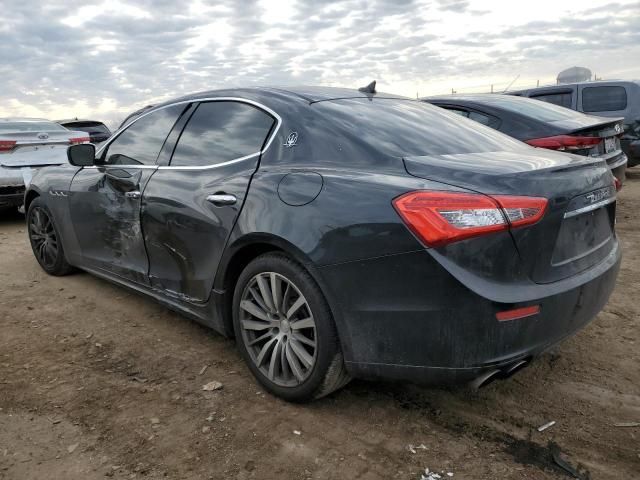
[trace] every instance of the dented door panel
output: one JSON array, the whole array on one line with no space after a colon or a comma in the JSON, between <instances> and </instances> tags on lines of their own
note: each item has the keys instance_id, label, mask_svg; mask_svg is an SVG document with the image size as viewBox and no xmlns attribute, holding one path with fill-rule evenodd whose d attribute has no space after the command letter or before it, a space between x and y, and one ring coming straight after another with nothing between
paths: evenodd
<instances>
[{"instance_id":1,"label":"dented door panel","mask_svg":"<svg viewBox=\"0 0 640 480\"><path fill-rule=\"evenodd\" d=\"M105 270L141 284L147 284L148 261L144 244L140 219L141 193L156 169L127 166L106 166L108 167L85 168L78 172L72 181L70 203L71 218L84 260L90 266Z\"/></svg>"},{"instance_id":2,"label":"dented door panel","mask_svg":"<svg viewBox=\"0 0 640 480\"><path fill-rule=\"evenodd\" d=\"M169 295L191 302L203 302L209 298L215 274L228 237L243 203L251 177L257 165L257 156L241 162L210 170L161 169L153 176L144 193L142 216L142 227L150 263L149 277L151 286ZM231 205L216 205L206 200L208 195L222 193L236 197L236 202Z\"/></svg>"}]
</instances>

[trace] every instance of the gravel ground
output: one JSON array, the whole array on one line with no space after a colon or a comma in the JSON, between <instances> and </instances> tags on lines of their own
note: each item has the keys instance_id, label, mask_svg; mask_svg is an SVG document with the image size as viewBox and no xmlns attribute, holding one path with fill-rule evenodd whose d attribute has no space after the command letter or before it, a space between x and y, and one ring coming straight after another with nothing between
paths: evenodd
<instances>
[{"instance_id":1,"label":"gravel ground","mask_svg":"<svg viewBox=\"0 0 640 480\"><path fill-rule=\"evenodd\" d=\"M410 385L355 381L340 392L310 405L290 405L262 392L242 363L233 343L143 297L82 273L62 278L49 277L39 268L30 251L22 218L16 214L0 218L0 479L159 479L420 479L426 467L452 479L555 479L570 478L552 460L550 445L558 445L565 460L597 479L640 479L640 427L614 425L620 422L640 422L640 348L638 291L640 287L640 172L631 173L619 199L618 230L625 252L618 285L607 307L593 323L509 380L492 384L476 393L463 388L443 390L418 388ZM223 384L222 390L202 391L202 385L215 380ZM557 424L539 433L536 428L552 420Z\"/></svg>"}]
</instances>

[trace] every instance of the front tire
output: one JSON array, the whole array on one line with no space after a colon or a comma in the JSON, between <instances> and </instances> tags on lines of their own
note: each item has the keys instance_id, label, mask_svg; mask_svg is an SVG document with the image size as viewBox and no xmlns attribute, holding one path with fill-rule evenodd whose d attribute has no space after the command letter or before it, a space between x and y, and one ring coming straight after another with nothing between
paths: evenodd
<instances>
[{"instance_id":1,"label":"front tire","mask_svg":"<svg viewBox=\"0 0 640 480\"><path fill-rule=\"evenodd\" d=\"M288 401L303 402L322 397L344 386L350 379L346 371L335 325L328 305L320 289L308 272L299 264L283 253L268 253L254 259L242 272L236 284L233 302L233 320L238 347L254 376L269 392Z\"/></svg>"},{"instance_id":2,"label":"front tire","mask_svg":"<svg viewBox=\"0 0 640 480\"><path fill-rule=\"evenodd\" d=\"M39 198L35 198L31 203L27 212L27 229L33 253L41 267L50 275L59 276L67 275L73 271L73 267L67 262L60 238L59 232L53 220L53 216L43 200Z\"/></svg>"}]
</instances>

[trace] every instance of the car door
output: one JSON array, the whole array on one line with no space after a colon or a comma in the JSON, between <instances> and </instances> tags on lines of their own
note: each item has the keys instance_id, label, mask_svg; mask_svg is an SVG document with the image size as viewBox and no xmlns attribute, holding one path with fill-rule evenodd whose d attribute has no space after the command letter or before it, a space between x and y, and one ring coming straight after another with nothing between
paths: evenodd
<instances>
[{"instance_id":1,"label":"car door","mask_svg":"<svg viewBox=\"0 0 640 480\"><path fill-rule=\"evenodd\" d=\"M152 287L185 301L204 302L209 298L218 264L228 237L243 204L251 178L257 167L261 153L274 133L279 121L277 115L264 106L241 100L214 100L200 103L192 113L178 140L169 165L160 166L149 182L143 196L142 224L149 261L149 278Z\"/></svg>"},{"instance_id":2,"label":"car door","mask_svg":"<svg viewBox=\"0 0 640 480\"><path fill-rule=\"evenodd\" d=\"M137 283L148 284L148 262L140 222L141 196L148 181L157 168L156 161L166 138L186 106L178 105L159 109L139 118L97 153L96 166L83 168L77 172L71 183L69 203L70 215L85 266L106 271Z\"/></svg>"}]
</instances>

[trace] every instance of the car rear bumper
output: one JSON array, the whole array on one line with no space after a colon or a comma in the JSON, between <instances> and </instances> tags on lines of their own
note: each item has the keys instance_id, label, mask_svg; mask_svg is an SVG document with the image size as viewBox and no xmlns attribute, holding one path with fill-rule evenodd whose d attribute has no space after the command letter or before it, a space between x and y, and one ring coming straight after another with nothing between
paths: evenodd
<instances>
[{"instance_id":1,"label":"car rear bumper","mask_svg":"<svg viewBox=\"0 0 640 480\"><path fill-rule=\"evenodd\" d=\"M355 377L405 380L426 384L458 383L471 380L484 372L511 367L522 360L531 358L587 325L604 307L614 287L620 265L621 253L617 243L613 252L598 265L579 275L581 283L562 281L544 287L544 295L513 303L497 302L472 291L459 282L436 262L431 262L428 252L416 252L321 269L325 280L331 284L331 299L342 341L348 370ZM510 321L497 321L496 312L538 304L541 310L537 315Z\"/></svg>"},{"instance_id":2,"label":"car rear bumper","mask_svg":"<svg viewBox=\"0 0 640 480\"><path fill-rule=\"evenodd\" d=\"M628 166L631 167L636 166L640 164L640 139L635 141L629 142L627 150L628 162Z\"/></svg>"},{"instance_id":3,"label":"car rear bumper","mask_svg":"<svg viewBox=\"0 0 640 480\"><path fill-rule=\"evenodd\" d=\"M24 187L22 187L22 192L17 193L13 194L2 194L3 188L4 187L0 187L0 208L14 207L18 207L22 205L24 201ZM16 187L17 189L20 187Z\"/></svg>"},{"instance_id":4,"label":"car rear bumper","mask_svg":"<svg viewBox=\"0 0 640 480\"><path fill-rule=\"evenodd\" d=\"M628 162L627 156L625 154L621 154L621 155L607 160L607 163L613 175L622 183L624 183L626 177L625 174Z\"/></svg>"},{"instance_id":5,"label":"car rear bumper","mask_svg":"<svg viewBox=\"0 0 640 480\"><path fill-rule=\"evenodd\" d=\"M19 169L9 169L0 167L0 208L19 206L23 204L25 189L25 185L21 170Z\"/></svg>"}]
</instances>

